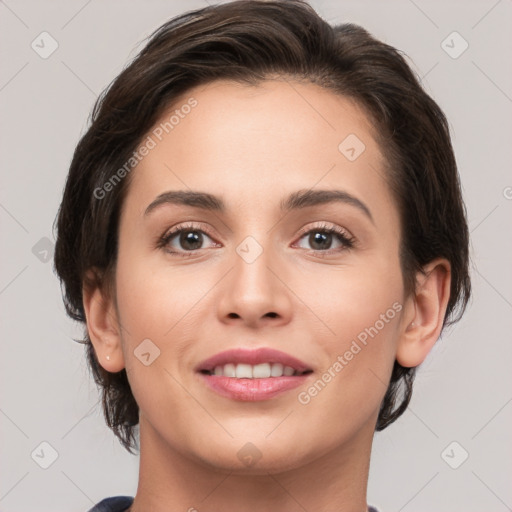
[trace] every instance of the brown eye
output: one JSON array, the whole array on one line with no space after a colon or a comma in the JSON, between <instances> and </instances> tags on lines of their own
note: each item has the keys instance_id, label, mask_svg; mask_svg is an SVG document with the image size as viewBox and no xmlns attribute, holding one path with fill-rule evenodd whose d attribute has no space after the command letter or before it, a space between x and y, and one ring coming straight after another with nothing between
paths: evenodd
<instances>
[{"instance_id":1,"label":"brown eye","mask_svg":"<svg viewBox=\"0 0 512 512\"><path fill-rule=\"evenodd\" d=\"M353 247L355 243L355 239L351 236L349 232L336 226L321 225L308 230L304 230L299 241L299 247L310 250L321 255L334 253L349 249ZM303 245L305 239L306 243L309 247Z\"/></svg>"},{"instance_id":2,"label":"brown eye","mask_svg":"<svg viewBox=\"0 0 512 512\"><path fill-rule=\"evenodd\" d=\"M164 234L161 238L158 244L158 247L163 249L169 253L184 256L192 255L194 252L205 248L207 240L210 240L210 246L218 246L206 232L194 225L190 224L188 225L181 225Z\"/></svg>"},{"instance_id":3,"label":"brown eye","mask_svg":"<svg viewBox=\"0 0 512 512\"><path fill-rule=\"evenodd\" d=\"M171 238L175 238L177 235L178 241L178 245L182 248L186 250L195 250L200 249L203 242L203 237L201 232L197 231L185 231L185 230Z\"/></svg>"},{"instance_id":4,"label":"brown eye","mask_svg":"<svg viewBox=\"0 0 512 512\"><path fill-rule=\"evenodd\" d=\"M172 252L179 251L193 251L202 249L205 239L210 239L210 237L200 230L179 229L167 235L166 234L165 244Z\"/></svg>"},{"instance_id":5,"label":"brown eye","mask_svg":"<svg viewBox=\"0 0 512 512\"><path fill-rule=\"evenodd\" d=\"M330 233L316 231L310 233L309 236L308 241L314 250L325 250L330 249L333 241L333 235Z\"/></svg>"}]
</instances>

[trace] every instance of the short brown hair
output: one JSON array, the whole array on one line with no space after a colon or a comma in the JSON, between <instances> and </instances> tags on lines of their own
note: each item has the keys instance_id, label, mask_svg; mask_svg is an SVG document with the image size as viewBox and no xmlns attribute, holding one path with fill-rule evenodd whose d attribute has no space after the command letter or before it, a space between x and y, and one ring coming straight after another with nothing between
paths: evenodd
<instances>
[{"instance_id":1,"label":"short brown hair","mask_svg":"<svg viewBox=\"0 0 512 512\"><path fill-rule=\"evenodd\" d=\"M75 149L56 222L57 230L54 266L64 288L64 300L67 312L74 319L85 324L82 290L88 269L96 269L97 284L111 290L116 261L120 210L130 182L129 174L100 201L94 191L103 186L130 157L145 135L178 97L193 87L219 79L225 79L253 85L274 76L318 84L328 90L355 100L375 124L375 135L387 163L387 178L399 209L401 222L401 265L407 294L414 289L416 272L437 257L445 257L451 264L451 292L443 327L458 320L466 307L471 289L468 267L469 238L465 210L447 120L438 105L423 89L403 57L395 48L376 39L361 27L348 23L332 26L319 17L312 7L300 0L239 0L189 12L171 19L155 31L144 48L99 97L93 108L90 127ZM87 347L88 361L96 382L101 387L105 420L128 451L137 446L134 430L139 421L137 404L131 391L125 369L113 375L100 366L86 329L83 342ZM388 389L382 402L376 428L382 430L398 418L406 409L411 397L415 368L406 368L395 362Z\"/></svg>"}]
</instances>

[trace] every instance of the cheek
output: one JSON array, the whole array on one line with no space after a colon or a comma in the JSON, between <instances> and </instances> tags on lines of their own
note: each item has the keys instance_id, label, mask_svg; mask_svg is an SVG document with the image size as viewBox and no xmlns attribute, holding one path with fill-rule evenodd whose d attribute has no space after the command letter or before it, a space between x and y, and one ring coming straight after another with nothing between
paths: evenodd
<instances>
[{"instance_id":1,"label":"cheek","mask_svg":"<svg viewBox=\"0 0 512 512\"><path fill-rule=\"evenodd\" d=\"M189 373L196 362L193 357L199 335L198 330L201 326L211 322L214 309L212 301L212 290L218 281L218 275L206 270L198 271L193 264L173 268L169 265L162 264L162 259L155 261L147 257L128 256L127 250L125 256L119 259L117 269L117 298L119 314L122 325L122 343L126 370L135 395L138 388L143 389L151 383L158 389L158 379L169 380L168 385L174 388L176 384L171 375L181 381L181 377ZM143 366L138 358L144 343L159 356L153 365ZM169 373L162 374L164 367Z\"/></svg>"},{"instance_id":2,"label":"cheek","mask_svg":"<svg viewBox=\"0 0 512 512\"><path fill-rule=\"evenodd\" d=\"M387 335L397 323L400 308L395 303L401 304L403 300L402 277L398 259L390 255L382 258L374 258L369 264L336 268L330 267L307 275L303 275L294 284L294 290L311 312L311 322L317 323L322 334L318 339L333 349L341 349L360 333L375 325ZM384 315L386 330L382 328L381 315Z\"/></svg>"},{"instance_id":3,"label":"cheek","mask_svg":"<svg viewBox=\"0 0 512 512\"><path fill-rule=\"evenodd\" d=\"M313 311L320 311L322 334L317 337L318 346L325 355L324 364L318 373L316 381L304 390L298 398L299 403L312 410L320 422L338 429L349 411L355 425L362 423L377 410L387 388L393 365L398 337L401 312L403 308L403 293L401 272L398 261L390 256L360 270L352 269L340 269L339 273L326 276L316 275L315 288L303 289L304 296Z\"/></svg>"},{"instance_id":4,"label":"cheek","mask_svg":"<svg viewBox=\"0 0 512 512\"><path fill-rule=\"evenodd\" d=\"M116 274L118 311L122 327L122 343L126 370L131 389L137 402L143 411L161 411L176 408L183 399L174 377L181 381L178 370L183 370L184 364L182 355L189 345L188 326L199 325L195 306L206 292L200 283L197 275L186 269L172 272L170 270L153 264L150 258L139 258L126 251L123 257L119 257ZM148 353L149 364L145 366L143 354Z\"/></svg>"},{"instance_id":5,"label":"cheek","mask_svg":"<svg viewBox=\"0 0 512 512\"><path fill-rule=\"evenodd\" d=\"M204 275L194 271L192 265L185 265L174 269L169 266L163 265L161 259L155 258L135 255L119 257L116 276L118 305L121 318L129 334L130 343L136 343L141 336L160 340L169 335L179 322L180 326L188 321L188 314L196 303L207 293L208 287ZM125 255L131 254L126 250Z\"/></svg>"}]
</instances>

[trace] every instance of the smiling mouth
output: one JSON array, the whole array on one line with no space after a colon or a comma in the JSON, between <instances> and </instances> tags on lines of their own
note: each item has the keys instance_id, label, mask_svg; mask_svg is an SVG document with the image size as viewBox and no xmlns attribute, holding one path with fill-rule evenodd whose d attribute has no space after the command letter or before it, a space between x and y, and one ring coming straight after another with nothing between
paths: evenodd
<instances>
[{"instance_id":1,"label":"smiling mouth","mask_svg":"<svg viewBox=\"0 0 512 512\"><path fill-rule=\"evenodd\" d=\"M277 398L304 384L308 379L313 370L307 363L287 353L268 347L261 347L251 350L244 348L237 348L218 353L199 364L195 369L201 380L208 388L216 394L234 401L251 402L260 402Z\"/></svg>"},{"instance_id":2,"label":"smiling mouth","mask_svg":"<svg viewBox=\"0 0 512 512\"><path fill-rule=\"evenodd\" d=\"M212 370L204 369L200 370L200 373L211 376L226 377L240 379L260 379L286 377L300 376L312 373L312 370L300 371L292 367L277 363L270 362L268 363L262 363L253 365L241 363L238 364L230 363L215 366Z\"/></svg>"}]
</instances>

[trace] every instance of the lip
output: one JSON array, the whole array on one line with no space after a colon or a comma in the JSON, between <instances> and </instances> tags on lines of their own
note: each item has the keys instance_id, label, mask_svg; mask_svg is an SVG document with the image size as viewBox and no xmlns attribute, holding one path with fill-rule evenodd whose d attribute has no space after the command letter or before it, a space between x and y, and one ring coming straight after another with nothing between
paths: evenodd
<instances>
[{"instance_id":1,"label":"lip","mask_svg":"<svg viewBox=\"0 0 512 512\"><path fill-rule=\"evenodd\" d=\"M196 371L200 372L204 370L209 371L213 371L216 366L220 366L231 363L234 364L246 364L255 365L263 363L279 363L285 366L290 366L300 373L313 370L306 363L281 351L270 348L246 349L237 348L237 349L226 350L211 357L201 363L196 367Z\"/></svg>"},{"instance_id":2,"label":"lip","mask_svg":"<svg viewBox=\"0 0 512 512\"><path fill-rule=\"evenodd\" d=\"M309 378L311 374L307 374L296 376L288 376L256 379L240 378L241 379L203 374L199 374L199 376L211 390L222 396L233 400L244 401L259 401L268 400L288 391L304 384L305 380Z\"/></svg>"},{"instance_id":3,"label":"lip","mask_svg":"<svg viewBox=\"0 0 512 512\"><path fill-rule=\"evenodd\" d=\"M222 396L233 400L244 401L259 401L268 400L300 386L309 378L313 371L306 363L286 353L271 348L260 348L258 349L235 349L224 351L209 358L198 365L196 371L201 380L213 391ZM212 371L217 366L221 366L230 363L235 364L248 364L255 365L263 363L277 363L294 368L297 372L312 372L300 375L252 379L246 378L236 378L210 375L203 372Z\"/></svg>"}]
</instances>

